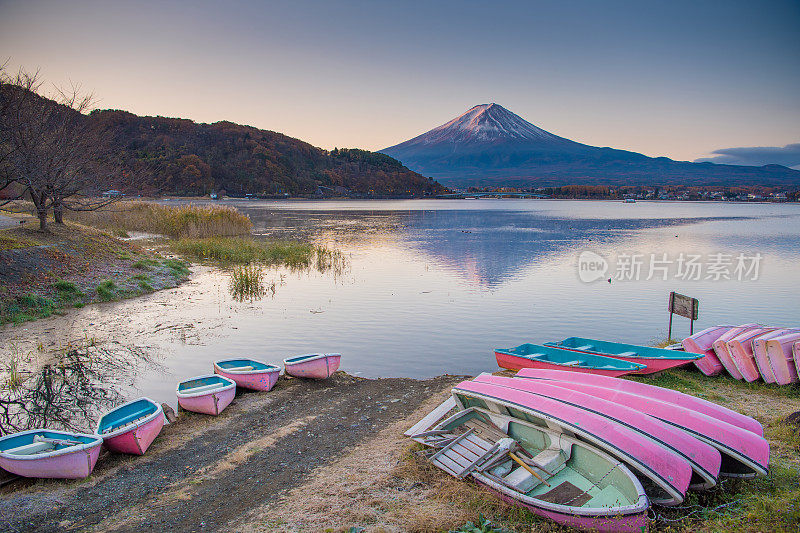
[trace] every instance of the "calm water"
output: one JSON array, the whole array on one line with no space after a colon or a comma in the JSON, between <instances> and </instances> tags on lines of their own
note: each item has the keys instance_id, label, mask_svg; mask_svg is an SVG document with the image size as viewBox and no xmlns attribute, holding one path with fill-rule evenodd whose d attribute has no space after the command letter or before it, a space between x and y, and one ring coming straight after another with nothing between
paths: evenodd
<instances>
[{"instance_id":1,"label":"calm water","mask_svg":"<svg viewBox=\"0 0 800 533\"><path fill-rule=\"evenodd\" d=\"M699 328L720 323L762 322L777 325L800 325L800 204L644 203L514 200L445 201L231 202L250 216L261 238L305 238L343 253L347 268L336 272L265 270L266 284L275 287L259 299L240 301L230 293L230 272L206 266L195 266L191 280L176 288L125 301L87 306L58 317L5 329L11 343L34 339L80 341L91 336L103 340L90 357L73 357L30 383L31 406L44 402L55 419L85 430L101 408L139 395L174 404L176 381L210 372L215 358L246 356L277 364L290 355L323 351L343 353L342 369L357 375L427 377L445 373L470 374L496 369L493 348L579 336L646 344L666 337L668 292L674 290L700 299ZM0 428L24 429L26 412L9 415L0 409ZM688 319L676 318L673 337L688 333ZM44 393L56 390L63 401L57 405Z\"/></svg>"},{"instance_id":2,"label":"calm water","mask_svg":"<svg viewBox=\"0 0 800 533\"><path fill-rule=\"evenodd\" d=\"M137 374L134 387L158 399L173 401L174 383L182 377L208 372L214 359L229 356L250 356L276 364L289 355L315 351L341 351L344 370L358 375L427 377L445 373L473 374L496 368L492 348L559 339L574 335L645 344L667 336L666 295L672 290L700 298L699 328L719 323L761 322L796 326L800 320L800 206L782 204L658 203L510 200L456 201L236 202L230 202L251 216L257 234L265 238L304 237L344 252L350 266L340 275L268 270L267 281L276 281L276 292L254 302L237 302L228 292L228 273L202 268L186 291L155 296L180 315L184 328L167 339L155 338L150 345L163 353L158 367L147 366ZM580 253L589 250L608 260L608 270L599 281L584 283L577 273ZM700 280L679 277L676 263L681 254L699 256ZM736 259L740 254L759 270L737 279ZM639 280L624 264L626 254L641 261ZM688 320L676 317L674 336L688 332ZM146 311L138 319L151 328L157 319ZM649 280L650 254L656 254L657 268ZM707 269L727 270L729 281ZM712 267L716 253L727 259ZM761 260L749 260L760 252Z\"/></svg>"}]
</instances>

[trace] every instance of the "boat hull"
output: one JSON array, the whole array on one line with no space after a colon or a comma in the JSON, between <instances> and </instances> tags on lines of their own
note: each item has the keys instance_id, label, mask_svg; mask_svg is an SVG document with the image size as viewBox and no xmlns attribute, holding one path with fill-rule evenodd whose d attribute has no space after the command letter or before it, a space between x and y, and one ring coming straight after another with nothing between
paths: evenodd
<instances>
[{"instance_id":1,"label":"boat hull","mask_svg":"<svg viewBox=\"0 0 800 533\"><path fill-rule=\"evenodd\" d=\"M488 484L476 480L476 482L502 499L506 503L524 508L539 516L548 518L562 525L583 530L613 533L620 532L640 533L648 530L647 510L642 511L635 514L623 515L585 516L556 512L529 504L504 493Z\"/></svg>"},{"instance_id":2,"label":"boat hull","mask_svg":"<svg viewBox=\"0 0 800 533\"><path fill-rule=\"evenodd\" d=\"M235 396L235 388L230 388L220 391L198 396L190 397L178 398L178 403L181 408L188 411L215 416L219 415L233 400Z\"/></svg>"},{"instance_id":3,"label":"boat hull","mask_svg":"<svg viewBox=\"0 0 800 533\"><path fill-rule=\"evenodd\" d=\"M118 435L103 439L106 445L111 451L136 455L143 455L160 433L165 423L165 418L162 410L150 420L139 426Z\"/></svg>"},{"instance_id":4,"label":"boat hull","mask_svg":"<svg viewBox=\"0 0 800 533\"><path fill-rule=\"evenodd\" d=\"M459 394L477 394L479 398L489 399L497 405L527 410L552 427L556 426L565 431L615 457L653 482L661 490L657 496L651 494L651 500L662 505L676 505L681 503L689 486L692 475L691 464L637 432L609 419L576 407L545 397L519 390L481 382L465 381L455 386L452 391L460 405Z\"/></svg>"},{"instance_id":5,"label":"boat hull","mask_svg":"<svg viewBox=\"0 0 800 533\"><path fill-rule=\"evenodd\" d=\"M716 480L720 473L721 455L718 450L683 432L676 431L673 426L631 408L621 405L575 390L571 390L549 384L543 380L533 380L522 378L508 378L483 374L473 380L521 390L560 401L611 419L637 431L666 447L690 463L695 474L696 481L689 487L695 489L708 489L718 484Z\"/></svg>"},{"instance_id":6,"label":"boat hull","mask_svg":"<svg viewBox=\"0 0 800 533\"><path fill-rule=\"evenodd\" d=\"M235 382L237 386L253 390L265 392L271 390L278 381L280 373L280 368L274 367L267 370L258 370L250 372L229 372L214 362L214 372Z\"/></svg>"},{"instance_id":7,"label":"boat hull","mask_svg":"<svg viewBox=\"0 0 800 533\"><path fill-rule=\"evenodd\" d=\"M339 367L341 358L341 354L322 354L322 356L296 362L292 362L291 358L284 361L285 372L294 377L314 379L325 379L331 376Z\"/></svg>"},{"instance_id":8,"label":"boat hull","mask_svg":"<svg viewBox=\"0 0 800 533\"><path fill-rule=\"evenodd\" d=\"M5 454L0 455L0 468L14 474L29 478L82 479L88 477L92 472L98 459L103 442L102 438L91 436L96 439L92 444L88 444L71 451L44 457L24 456L18 458L9 456ZM70 434L63 434L62 438L69 438Z\"/></svg>"},{"instance_id":9,"label":"boat hull","mask_svg":"<svg viewBox=\"0 0 800 533\"><path fill-rule=\"evenodd\" d=\"M776 383L782 385L786 385L800 381L792 352L794 344L800 340L800 333L790 333L766 341L766 355Z\"/></svg>"},{"instance_id":10,"label":"boat hull","mask_svg":"<svg viewBox=\"0 0 800 533\"><path fill-rule=\"evenodd\" d=\"M630 393L687 408L717 419L746 430L759 436L763 436L763 429L760 423L752 418L709 401L673 390L638 382L585 375L576 376L563 372L548 370L521 370L517 375L518 377L564 381L570 381L590 385L595 385L614 390Z\"/></svg>"},{"instance_id":11,"label":"boat hull","mask_svg":"<svg viewBox=\"0 0 800 533\"><path fill-rule=\"evenodd\" d=\"M712 345L719 338L735 326L725 326L717 326L705 329L683 340L682 345L685 351L704 355L704 357L695 361L694 364L703 374L710 377L718 375L725 369L714 352Z\"/></svg>"},{"instance_id":12,"label":"boat hull","mask_svg":"<svg viewBox=\"0 0 800 533\"><path fill-rule=\"evenodd\" d=\"M735 379L739 380L743 379L729 352L727 342L750 331L761 329L757 324L745 324L733 328L718 338L712 345L715 354L726 371Z\"/></svg>"},{"instance_id":13,"label":"boat hull","mask_svg":"<svg viewBox=\"0 0 800 533\"><path fill-rule=\"evenodd\" d=\"M519 370L524 368L545 369L551 369L583 373L589 373L612 377L617 377L628 374L633 373L633 370L611 370L595 368L567 367L553 363L500 352L495 352L496 360L499 367L511 370Z\"/></svg>"},{"instance_id":14,"label":"boat hull","mask_svg":"<svg viewBox=\"0 0 800 533\"><path fill-rule=\"evenodd\" d=\"M775 328L764 328L750 331L742 334L727 342L728 352L739 373L745 381L753 382L761 378L761 375L756 364L753 353L753 340L765 336L769 335L777 329Z\"/></svg>"},{"instance_id":15,"label":"boat hull","mask_svg":"<svg viewBox=\"0 0 800 533\"><path fill-rule=\"evenodd\" d=\"M748 478L767 474L769 462L769 444L765 439L745 430L697 412L671 404L633 394L591 385L561 381L551 381L555 385L594 396L635 409L664 421L717 448L723 456L720 476Z\"/></svg>"}]
</instances>

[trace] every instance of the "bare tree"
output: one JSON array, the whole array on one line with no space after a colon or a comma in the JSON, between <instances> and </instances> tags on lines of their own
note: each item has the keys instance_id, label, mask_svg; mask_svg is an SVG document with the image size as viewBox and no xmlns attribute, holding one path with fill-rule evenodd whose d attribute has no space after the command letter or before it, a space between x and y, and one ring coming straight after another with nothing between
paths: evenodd
<instances>
[{"instance_id":1,"label":"bare tree","mask_svg":"<svg viewBox=\"0 0 800 533\"><path fill-rule=\"evenodd\" d=\"M3 180L0 184L3 188L16 184L18 192L16 197L31 198L42 230L46 228L48 214L52 209L56 223L63 223L63 210L92 210L111 203L113 199L98 199L100 190L120 183L122 174L115 166L106 133L98 122L87 116L92 106L92 96L82 94L79 87L73 86L67 90L57 90L52 100L42 95L38 73L31 74L21 70L14 79L4 78L0 91L0 143L3 148L0 163L3 167Z\"/></svg>"}]
</instances>

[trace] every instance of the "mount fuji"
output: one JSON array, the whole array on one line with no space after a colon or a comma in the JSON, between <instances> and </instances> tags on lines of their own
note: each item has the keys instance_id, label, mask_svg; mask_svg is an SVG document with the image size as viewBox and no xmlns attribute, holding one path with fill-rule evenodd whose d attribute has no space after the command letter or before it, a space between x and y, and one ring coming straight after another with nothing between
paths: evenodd
<instances>
[{"instance_id":1,"label":"mount fuji","mask_svg":"<svg viewBox=\"0 0 800 533\"><path fill-rule=\"evenodd\" d=\"M379 151L401 161L410 169L434 178L448 186L494 185L533 186L577 184L630 185L704 185L725 186L748 185L800 185L800 172L780 165L767 165L759 167L682 162L663 157L653 158L635 152L587 145L558 136L542 129L496 103L478 105L446 123L412 139Z\"/></svg>"}]
</instances>

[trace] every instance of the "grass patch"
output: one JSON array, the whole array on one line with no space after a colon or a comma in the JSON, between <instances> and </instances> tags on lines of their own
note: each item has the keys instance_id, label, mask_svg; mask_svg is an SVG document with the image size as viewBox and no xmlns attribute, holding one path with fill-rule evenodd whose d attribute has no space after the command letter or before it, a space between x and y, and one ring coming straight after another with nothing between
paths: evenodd
<instances>
[{"instance_id":1,"label":"grass patch","mask_svg":"<svg viewBox=\"0 0 800 533\"><path fill-rule=\"evenodd\" d=\"M143 292L147 293L154 292L155 290L151 284L149 282L144 280L140 280L138 284L139 289Z\"/></svg>"},{"instance_id":2,"label":"grass patch","mask_svg":"<svg viewBox=\"0 0 800 533\"><path fill-rule=\"evenodd\" d=\"M153 268L159 264L156 260L148 258L144 258L146 259L141 259L134 262L132 266L135 268L143 270L153 270Z\"/></svg>"},{"instance_id":3,"label":"grass patch","mask_svg":"<svg viewBox=\"0 0 800 533\"><path fill-rule=\"evenodd\" d=\"M119 238L128 238L130 237L129 232L124 229L120 228L116 228L111 230L112 235Z\"/></svg>"},{"instance_id":4,"label":"grass patch","mask_svg":"<svg viewBox=\"0 0 800 533\"><path fill-rule=\"evenodd\" d=\"M5 233L0 236L0 251L7 250L31 247L37 245L37 243L25 239L14 237Z\"/></svg>"},{"instance_id":5,"label":"grass patch","mask_svg":"<svg viewBox=\"0 0 800 533\"><path fill-rule=\"evenodd\" d=\"M162 262L162 265L168 269L173 277L179 278L187 276L190 272L190 271L186 262L176 259L167 259Z\"/></svg>"},{"instance_id":6,"label":"grass patch","mask_svg":"<svg viewBox=\"0 0 800 533\"><path fill-rule=\"evenodd\" d=\"M96 288L96 292L100 300L105 302L113 300L117 298L117 286L113 280L108 279L100 283Z\"/></svg>"},{"instance_id":7,"label":"grass patch","mask_svg":"<svg viewBox=\"0 0 800 533\"><path fill-rule=\"evenodd\" d=\"M13 392L19 388L24 380L21 370L20 358L15 349L11 354L9 360L3 363L3 377L1 383L3 388Z\"/></svg>"},{"instance_id":8,"label":"grass patch","mask_svg":"<svg viewBox=\"0 0 800 533\"><path fill-rule=\"evenodd\" d=\"M57 306L53 300L40 295L30 294L26 294L0 304L0 324L10 323L19 324L28 321L51 316L56 312Z\"/></svg>"},{"instance_id":9,"label":"grass patch","mask_svg":"<svg viewBox=\"0 0 800 533\"><path fill-rule=\"evenodd\" d=\"M204 237L244 235L250 232L252 225L249 218L234 208L229 206L188 204L180 205L164 205L146 202L121 202L112 204L101 210L75 213L71 217L82 223L110 231L117 235L121 232L138 231L165 235L175 238L200 238Z\"/></svg>"}]
</instances>

